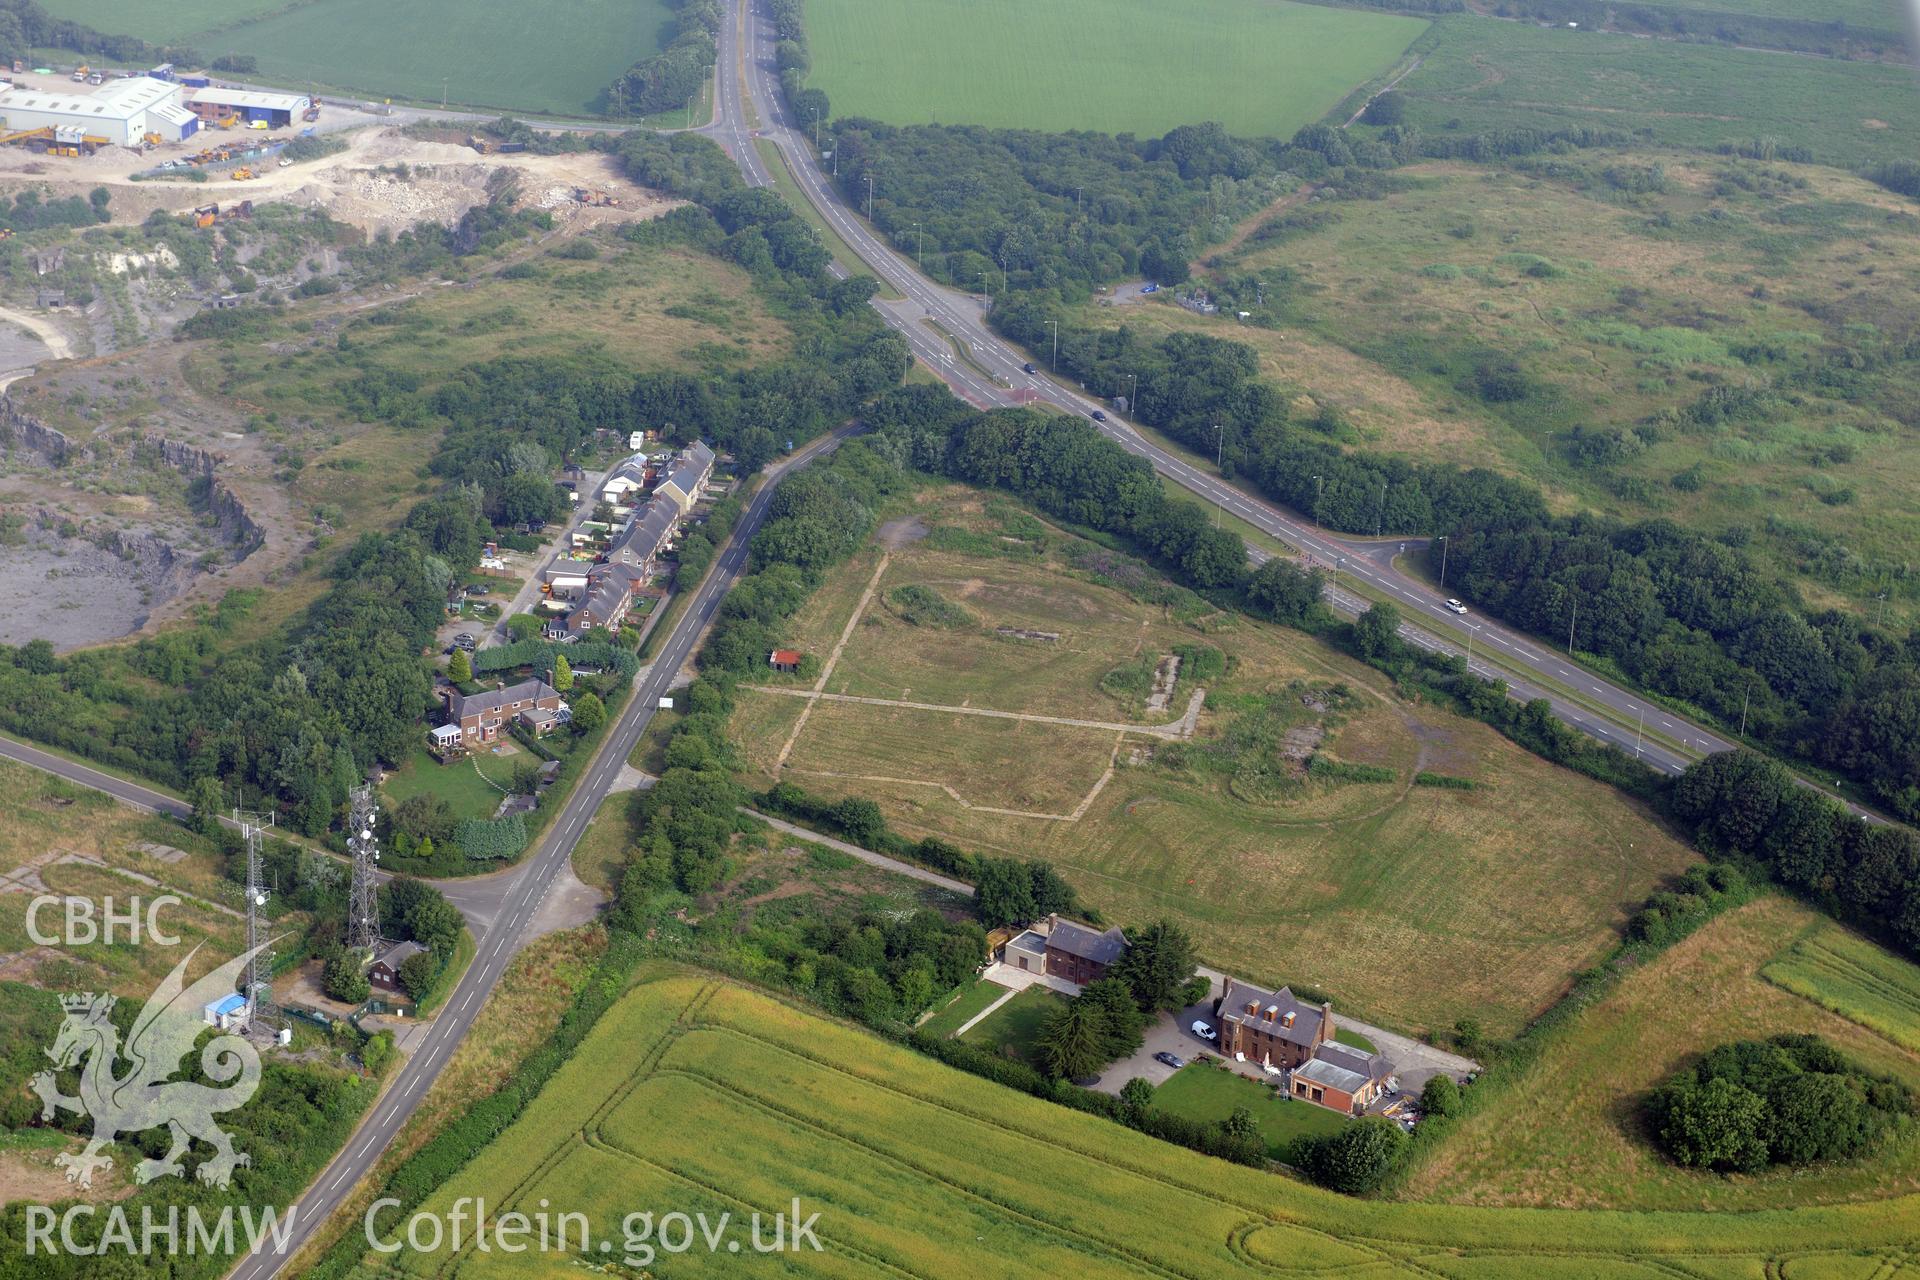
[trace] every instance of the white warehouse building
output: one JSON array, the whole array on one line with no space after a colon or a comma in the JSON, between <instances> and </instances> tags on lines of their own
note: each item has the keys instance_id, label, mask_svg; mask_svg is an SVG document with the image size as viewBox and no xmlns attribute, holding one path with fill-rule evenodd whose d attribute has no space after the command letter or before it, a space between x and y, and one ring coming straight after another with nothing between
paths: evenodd
<instances>
[{"instance_id":1,"label":"white warehouse building","mask_svg":"<svg viewBox=\"0 0 1920 1280\"><path fill-rule=\"evenodd\" d=\"M73 94L15 87L0 92L0 121L8 134L50 127L60 132L59 141L78 143L81 137L105 138L110 145L139 146L147 133L159 133L165 141L178 141L197 131L200 120L183 105L180 85L144 76L111 81L88 94Z\"/></svg>"}]
</instances>

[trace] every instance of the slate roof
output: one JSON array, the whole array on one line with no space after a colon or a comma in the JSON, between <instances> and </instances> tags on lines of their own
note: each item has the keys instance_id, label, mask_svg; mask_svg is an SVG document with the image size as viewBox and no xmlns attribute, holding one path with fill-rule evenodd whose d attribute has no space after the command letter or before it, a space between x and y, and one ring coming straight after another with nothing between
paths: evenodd
<instances>
[{"instance_id":1,"label":"slate roof","mask_svg":"<svg viewBox=\"0 0 1920 1280\"><path fill-rule=\"evenodd\" d=\"M1294 1069L1293 1077L1336 1089L1348 1094L1354 1094L1367 1084L1369 1077L1319 1058L1316 1058Z\"/></svg>"},{"instance_id":2,"label":"slate roof","mask_svg":"<svg viewBox=\"0 0 1920 1280\"><path fill-rule=\"evenodd\" d=\"M629 551L637 560L644 561L657 555L673 532L679 513L671 503L649 499L634 515L625 530L610 543L607 553L610 559Z\"/></svg>"},{"instance_id":3,"label":"slate roof","mask_svg":"<svg viewBox=\"0 0 1920 1280\"><path fill-rule=\"evenodd\" d=\"M1314 1045L1323 1021L1323 1013L1319 1007L1300 1002L1286 986L1271 992L1228 978L1219 1008L1219 1015L1222 1020L1264 1031L1286 1041L1306 1046ZM1291 1026L1286 1024L1286 1015L1290 1012L1295 1015ZM1258 1012L1248 1012L1249 1003L1258 1005ZM1274 1011L1272 1019L1265 1015L1270 1007Z\"/></svg>"},{"instance_id":4,"label":"slate roof","mask_svg":"<svg viewBox=\"0 0 1920 1280\"><path fill-rule=\"evenodd\" d=\"M691 497L697 494L701 480L711 469L715 460L715 453L702 441L696 440L672 460L670 471L662 481L662 485L670 485Z\"/></svg>"},{"instance_id":5,"label":"slate roof","mask_svg":"<svg viewBox=\"0 0 1920 1280\"><path fill-rule=\"evenodd\" d=\"M558 692L542 680L531 678L510 686L489 690L470 696L455 692L450 700L449 707L450 716L456 722L470 715L501 708L516 701L535 700L546 697L559 697Z\"/></svg>"},{"instance_id":6,"label":"slate roof","mask_svg":"<svg viewBox=\"0 0 1920 1280\"><path fill-rule=\"evenodd\" d=\"M397 972L401 964L407 959L426 950L419 942L409 940L394 944L379 954L375 962L386 966Z\"/></svg>"},{"instance_id":7,"label":"slate roof","mask_svg":"<svg viewBox=\"0 0 1920 1280\"><path fill-rule=\"evenodd\" d=\"M1058 950L1101 965L1112 965L1127 949L1127 941L1121 929L1116 926L1101 933L1073 922L1054 916L1047 937L1048 950Z\"/></svg>"},{"instance_id":8,"label":"slate roof","mask_svg":"<svg viewBox=\"0 0 1920 1280\"><path fill-rule=\"evenodd\" d=\"M1315 1060L1343 1070L1349 1071L1374 1082L1381 1082L1393 1073L1393 1064L1380 1055L1330 1040L1322 1043L1315 1055Z\"/></svg>"}]
</instances>

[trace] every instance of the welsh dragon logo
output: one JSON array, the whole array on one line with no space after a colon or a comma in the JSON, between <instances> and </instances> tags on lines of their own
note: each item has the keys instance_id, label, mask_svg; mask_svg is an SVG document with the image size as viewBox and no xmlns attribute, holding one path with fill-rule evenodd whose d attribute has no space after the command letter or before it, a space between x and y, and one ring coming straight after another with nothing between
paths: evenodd
<instances>
[{"instance_id":1,"label":"welsh dragon logo","mask_svg":"<svg viewBox=\"0 0 1920 1280\"><path fill-rule=\"evenodd\" d=\"M181 1173L191 1138L215 1148L215 1155L197 1167L200 1182L227 1189L235 1167L252 1164L249 1155L234 1150L230 1136L214 1123L214 1115L243 1105L255 1091L262 1073L257 1049L240 1035L221 1034L209 1041L199 1053L202 1072L223 1087L171 1080L205 1028L202 1008L235 992L241 972L261 947L244 954L186 986L183 978L197 947L180 962L150 996L131 1027L124 1048L109 1016L117 997L91 993L63 996L64 1021L48 1056L59 1070L80 1066L79 1096L61 1095L53 1070L35 1074L30 1085L43 1102L42 1121L63 1109L93 1118L93 1136L82 1152L56 1155L69 1181L89 1189L95 1170L112 1167L113 1159L102 1153L118 1136L164 1126L170 1130L171 1146L162 1158L142 1160L134 1171L138 1183Z\"/></svg>"}]
</instances>

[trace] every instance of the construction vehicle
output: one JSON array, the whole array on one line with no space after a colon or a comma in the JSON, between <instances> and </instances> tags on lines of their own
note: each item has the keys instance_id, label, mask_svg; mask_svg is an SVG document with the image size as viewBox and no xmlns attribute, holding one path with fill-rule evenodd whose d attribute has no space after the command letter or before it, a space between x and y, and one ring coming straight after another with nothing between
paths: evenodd
<instances>
[{"instance_id":1,"label":"construction vehicle","mask_svg":"<svg viewBox=\"0 0 1920 1280\"><path fill-rule=\"evenodd\" d=\"M85 81L92 70L89 65L83 63L76 68L69 79L76 83L81 83Z\"/></svg>"},{"instance_id":2,"label":"construction vehicle","mask_svg":"<svg viewBox=\"0 0 1920 1280\"><path fill-rule=\"evenodd\" d=\"M253 203L249 198L230 205L219 214L220 221L231 221L251 218L253 211Z\"/></svg>"},{"instance_id":3,"label":"construction vehicle","mask_svg":"<svg viewBox=\"0 0 1920 1280\"><path fill-rule=\"evenodd\" d=\"M220 216L220 208L217 203L195 208L192 212L191 218L195 227L203 229L213 226Z\"/></svg>"},{"instance_id":4,"label":"construction vehicle","mask_svg":"<svg viewBox=\"0 0 1920 1280\"><path fill-rule=\"evenodd\" d=\"M310 99L310 104L304 111L302 117L303 121L311 123L317 121L320 117L320 106L317 99Z\"/></svg>"},{"instance_id":5,"label":"construction vehicle","mask_svg":"<svg viewBox=\"0 0 1920 1280\"><path fill-rule=\"evenodd\" d=\"M242 165L232 171L231 178L235 181L245 181L254 179L257 175L250 166Z\"/></svg>"},{"instance_id":6,"label":"construction vehicle","mask_svg":"<svg viewBox=\"0 0 1920 1280\"><path fill-rule=\"evenodd\" d=\"M496 149L496 144L491 140L475 135L470 135L468 139L468 145L481 154L485 155L493 153Z\"/></svg>"},{"instance_id":7,"label":"construction vehicle","mask_svg":"<svg viewBox=\"0 0 1920 1280\"><path fill-rule=\"evenodd\" d=\"M238 114L230 112L225 115L216 117L213 122L220 129L232 129L240 123Z\"/></svg>"},{"instance_id":8,"label":"construction vehicle","mask_svg":"<svg viewBox=\"0 0 1920 1280\"><path fill-rule=\"evenodd\" d=\"M143 135L142 142L148 148L160 146L165 140L164 136L158 132L150 131Z\"/></svg>"},{"instance_id":9,"label":"construction vehicle","mask_svg":"<svg viewBox=\"0 0 1920 1280\"><path fill-rule=\"evenodd\" d=\"M619 205L618 199L604 190L575 187L573 191L573 197L578 203L592 207L610 207Z\"/></svg>"},{"instance_id":10,"label":"construction vehicle","mask_svg":"<svg viewBox=\"0 0 1920 1280\"><path fill-rule=\"evenodd\" d=\"M51 140L53 136L53 126L45 126L38 128L0 134L0 145L8 145L17 143L26 144L39 140Z\"/></svg>"}]
</instances>

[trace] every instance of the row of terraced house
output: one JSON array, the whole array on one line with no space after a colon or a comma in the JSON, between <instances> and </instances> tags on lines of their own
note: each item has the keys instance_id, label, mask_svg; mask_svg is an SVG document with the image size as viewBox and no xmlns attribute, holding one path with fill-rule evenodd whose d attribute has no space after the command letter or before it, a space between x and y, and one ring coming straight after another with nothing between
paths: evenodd
<instances>
[{"instance_id":1,"label":"row of terraced house","mask_svg":"<svg viewBox=\"0 0 1920 1280\"><path fill-rule=\"evenodd\" d=\"M715 453L704 442L696 441L676 454L656 460L638 452L613 469L596 498L612 515L613 521L586 520L572 535L573 547L542 570L548 637L575 639L595 628L616 629L655 576L660 559L703 494L715 464Z\"/></svg>"}]
</instances>

